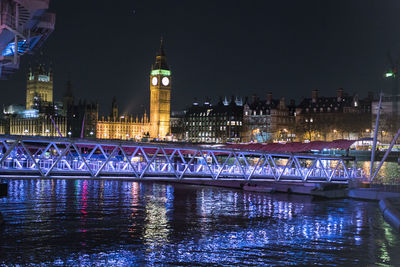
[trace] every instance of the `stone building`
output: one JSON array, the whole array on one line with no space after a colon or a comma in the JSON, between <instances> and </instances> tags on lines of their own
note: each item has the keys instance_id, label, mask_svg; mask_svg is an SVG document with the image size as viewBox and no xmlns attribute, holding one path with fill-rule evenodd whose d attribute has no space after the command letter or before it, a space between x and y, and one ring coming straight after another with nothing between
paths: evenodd
<instances>
[{"instance_id":1,"label":"stone building","mask_svg":"<svg viewBox=\"0 0 400 267\"><path fill-rule=\"evenodd\" d=\"M72 86L70 81L67 82L66 92L62 101L54 101L53 96L53 75L51 71L40 63L34 70L30 70L27 77L26 98L25 105L11 105L4 107L1 122L4 134L19 135L65 137L95 137L97 119L98 117L98 105L93 103L88 105L84 100L75 105L72 90Z\"/></svg>"},{"instance_id":2,"label":"stone building","mask_svg":"<svg viewBox=\"0 0 400 267\"><path fill-rule=\"evenodd\" d=\"M107 118L102 117L101 119L97 121L97 127L96 134L97 138L104 139L113 139L130 140L134 140L139 141L146 137L149 137L150 129L150 124L146 112L142 118L134 117L126 115L119 116L118 107L115 97L112 102L111 113Z\"/></svg>"},{"instance_id":3,"label":"stone building","mask_svg":"<svg viewBox=\"0 0 400 267\"><path fill-rule=\"evenodd\" d=\"M170 119L171 131L171 140L175 141L184 140L185 126L185 111L173 111L172 110Z\"/></svg>"},{"instance_id":4,"label":"stone building","mask_svg":"<svg viewBox=\"0 0 400 267\"><path fill-rule=\"evenodd\" d=\"M24 108L17 108L19 105L11 105L3 109L3 121L5 125L5 134L18 135L45 136L67 136L67 119L63 114L63 108L62 103L53 102L53 75L51 70L42 64L38 64L33 70L30 69L27 76L26 99Z\"/></svg>"},{"instance_id":5,"label":"stone building","mask_svg":"<svg viewBox=\"0 0 400 267\"><path fill-rule=\"evenodd\" d=\"M338 139L349 139L353 140L365 137L370 137L371 117L371 106L372 96L370 95L366 98L360 99L357 94L350 96L346 94L342 88L338 88L336 97L319 97L319 90L312 90L312 98L304 98L296 108L295 119L296 117L296 135L298 141L306 140L310 141L321 140L328 141Z\"/></svg>"},{"instance_id":6,"label":"stone building","mask_svg":"<svg viewBox=\"0 0 400 267\"><path fill-rule=\"evenodd\" d=\"M157 52L155 64L152 67L150 75L150 119L145 112L143 117L125 115L119 116L118 111L117 99L113 99L110 116L97 121L96 133L96 137L102 139L118 139L131 140L129 139L140 140L150 138L157 140L167 140L171 139L170 126L170 112L171 90L171 73L166 60L166 55L163 46L162 39L161 41L159 51Z\"/></svg>"},{"instance_id":7,"label":"stone building","mask_svg":"<svg viewBox=\"0 0 400 267\"><path fill-rule=\"evenodd\" d=\"M10 131L9 134L14 135L44 136L50 136L57 137L61 136L66 137L67 135L67 118L63 116L60 117L42 114L39 114L35 117L22 117L18 116L9 118L9 127Z\"/></svg>"},{"instance_id":8,"label":"stone building","mask_svg":"<svg viewBox=\"0 0 400 267\"><path fill-rule=\"evenodd\" d=\"M151 126L150 131L150 137L158 139L163 139L167 138L170 134L170 113L171 91L171 72L167 63L166 56L163 47L163 43L161 39L160 48L156 56L156 61L152 68L150 78L150 122Z\"/></svg>"},{"instance_id":9,"label":"stone building","mask_svg":"<svg viewBox=\"0 0 400 267\"><path fill-rule=\"evenodd\" d=\"M244 142L250 142L291 141L295 138L293 129L294 121L294 114L295 108L293 99L287 107L284 96L279 100L277 100L272 98L272 93L268 93L266 100L261 100L254 95L251 102L246 99L243 109L243 117L242 140Z\"/></svg>"},{"instance_id":10,"label":"stone building","mask_svg":"<svg viewBox=\"0 0 400 267\"><path fill-rule=\"evenodd\" d=\"M26 110L34 109L38 109L39 105L44 106L53 105L53 76L52 72L49 68L47 69L40 63L33 71L29 70L27 79L26 98Z\"/></svg>"},{"instance_id":11,"label":"stone building","mask_svg":"<svg viewBox=\"0 0 400 267\"><path fill-rule=\"evenodd\" d=\"M184 136L184 141L197 142L217 143L232 142L241 142L241 137L243 122L243 104L241 100L233 97L230 102L225 98L223 101L222 99L214 106L207 100L202 106L196 101L186 112L184 122L185 131Z\"/></svg>"}]
</instances>

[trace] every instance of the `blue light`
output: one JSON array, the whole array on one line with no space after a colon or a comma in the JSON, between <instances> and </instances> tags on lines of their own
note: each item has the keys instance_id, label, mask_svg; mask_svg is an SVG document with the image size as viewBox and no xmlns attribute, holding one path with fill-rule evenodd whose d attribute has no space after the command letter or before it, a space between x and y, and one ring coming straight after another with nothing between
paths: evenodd
<instances>
[{"instance_id":1,"label":"blue light","mask_svg":"<svg viewBox=\"0 0 400 267\"><path fill-rule=\"evenodd\" d=\"M23 118L38 118L39 116L38 110L34 109L30 109L32 110L25 110L21 112Z\"/></svg>"},{"instance_id":2,"label":"blue light","mask_svg":"<svg viewBox=\"0 0 400 267\"><path fill-rule=\"evenodd\" d=\"M41 37L41 35L37 35L39 36L32 37L30 38L29 42L26 40L22 40L18 42L18 53L22 54L29 50L31 50L37 44ZM7 45L7 46L2 52L2 56L10 56L14 55L15 51L15 42L12 42Z\"/></svg>"},{"instance_id":3,"label":"blue light","mask_svg":"<svg viewBox=\"0 0 400 267\"><path fill-rule=\"evenodd\" d=\"M2 55L3 56L9 56L14 55L15 51L15 42L12 42L7 45L7 47L3 50ZM26 43L27 43L25 39L24 41L19 41L18 44L18 53L24 53L26 49L25 47Z\"/></svg>"}]
</instances>

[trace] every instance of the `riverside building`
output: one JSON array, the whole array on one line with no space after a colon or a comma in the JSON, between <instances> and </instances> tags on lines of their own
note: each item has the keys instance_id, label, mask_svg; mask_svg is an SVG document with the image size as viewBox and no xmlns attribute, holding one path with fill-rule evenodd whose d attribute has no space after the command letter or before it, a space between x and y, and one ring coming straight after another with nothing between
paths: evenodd
<instances>
[{"instance_id":1,"label":"riverside building","mask_svg":"<svg viewBox=\"0 0 400 267\"><path fill-rule=\"evenodd\" d=\"M295 134L293 130L295 105L294 100L291 100L289 105L286 105L285 98L282 97L278 100L272 98L272 93L268 93L265 101L260 99L254 95L251 102L246 99L243 110L243 121L242 142L266 142L293 141L295 138Z\"/></svg>"},{"instance_id":2,"label":"riverside building","mask_svg":"<svg viewBox=\"0 0 400 267\"><path fill-rule=\"evenodd\" d=\"M225 98L224 100L220 99L220 101L214 106L208 101L201 105L196 100L193 104L186 112L184 119L184 140L191 142L223 143L228 142L241 142L241 135L243 124L243 104L241 99L232 97L230 102Z\"/></svg>"},{"instance_id":3,"label":"riverside building","mask_svg":"<svg viewBox=\"0 0 400 267\"><path fill-rule=\"evenodd\" d=\"M350 96L346 94L342 88L338 88L336 97L319 97L319 90L312 90L312 98L304 98L296 109L296 131L298 140L306 140L311 141L320 140L329 141L337 139L347 139L354 140L365 137L371 137L371 110L372 94L361 100L357 94Z\"/></svg>"}]
</instances>

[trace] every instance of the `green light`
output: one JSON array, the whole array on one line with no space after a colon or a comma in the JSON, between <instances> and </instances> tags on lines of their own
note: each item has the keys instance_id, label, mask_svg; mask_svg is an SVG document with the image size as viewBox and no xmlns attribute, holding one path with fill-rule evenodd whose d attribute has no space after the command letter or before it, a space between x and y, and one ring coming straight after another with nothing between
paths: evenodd
<instances>
[{"instance_id":1,"label":"green light","mask_svg":"<svg viewBox=\"0 0 400 267\"><path fill-rule=\"evenodd\" d=\"M157 70L153 70L151 71L151 75L158 75L169 76L171 75L171 71L170 70L166 70L158 69Z\"/></svg>"},{"instance_id":2,"label":"green light","mask_svg":"<svg viewBox=\"0 0 400 267\"><path fill-rule=\"evenodd\" d=\"M391 77L395 75L393 74L395 73L389 72L385 74L385 77Z\"/></svg>"}]
</instances>

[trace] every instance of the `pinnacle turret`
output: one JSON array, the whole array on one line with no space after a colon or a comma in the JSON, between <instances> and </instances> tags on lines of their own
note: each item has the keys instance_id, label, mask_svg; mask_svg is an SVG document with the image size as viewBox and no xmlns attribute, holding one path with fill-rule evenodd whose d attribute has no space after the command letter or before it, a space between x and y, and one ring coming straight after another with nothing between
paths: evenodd
<instances>
[{"instance_id":1,"label":"pinnacle turret","mask_svg":"<svg viewBox=\"0 0 400 267\"><path fill-rule=\"evenodd\" d=\"M161 38L160 42L160 46L159 50L156 55L156 61L154 65L152 66L152 70L158 69L169 70L168 64L167 63L166 56L163 45L163 39Z\"/></svg>"}]
</instances>

